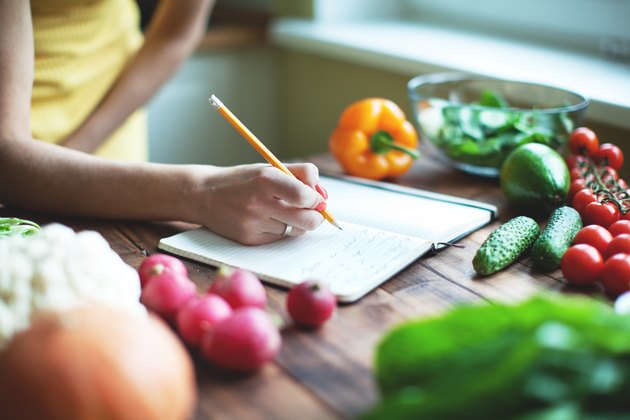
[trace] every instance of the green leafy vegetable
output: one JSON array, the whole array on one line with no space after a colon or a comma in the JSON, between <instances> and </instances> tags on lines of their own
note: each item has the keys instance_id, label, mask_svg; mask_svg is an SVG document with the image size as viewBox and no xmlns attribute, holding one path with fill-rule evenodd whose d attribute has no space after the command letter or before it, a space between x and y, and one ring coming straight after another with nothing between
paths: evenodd
<instances>
[{"instance_id":1,"label":"green leafy vegetable","mask_svg":"<svg viewBox=\"0 0 630 420\"><path fill-rule=\"evenodd\" d=\"M439 318L409 322L392 330L379 345L376 356L376 375L383 397L381 403L364 416L368 419L403 419L436 418L444 419L495 418L549 419L618 418L629 415L627 397L630 393L630 316L616 315L608 305L589 298L559 296L552 298L537 297L515 306L490 305L458 308Z\"/></svg>"},{"instance_id":2,"label":"green leafy vegetable","mask_svg":"<svg viewBox=\"0 0 630 420\"><path fill-rule=\"evenodd\" d=\"M493 89L486 89L481 92L480 97L478 104L484 106L488 107L505 108L509 107L508 101L505 99L501 93Z\"/></svg>"},{"instance_id":3,"label":"green leafy vegetable","mask_svg":"<svg viewBox=\"0 0 630 420\"><path fill-rule=\"evenodd\" d=\"M37 223L27 220L13 217L9 218L4 218L0 217L0 238L4 237L17 235L27 237L36 234L41 228Z\"/></svg>"},{"instance_id":4,"label":"green leafy vegetable","mask_svg":"<svg viewBox=\"0 0 630 420\"><path fill-rule=\"evenodd\" d=\"M538 142L556 149L563 143L574 128L574 124L566 112L561 114L540 112L533 108L530 112L514 109L498 91L487 89L481 92L478 101L468 104L455 104L442 100L431 100L431 106L443 115L419 114L421 126L426 133L438 147L444 151L447 156L458 162L477 166L498 168L509 153L520 145L531 142Z\"/></svg>"}]
</instances>

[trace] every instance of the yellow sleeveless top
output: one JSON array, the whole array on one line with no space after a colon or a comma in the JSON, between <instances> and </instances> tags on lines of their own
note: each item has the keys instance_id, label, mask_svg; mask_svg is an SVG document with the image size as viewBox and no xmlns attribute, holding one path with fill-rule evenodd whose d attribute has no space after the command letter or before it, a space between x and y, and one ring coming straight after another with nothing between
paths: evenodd
<instances>
[{"instance_id":1,"label":"yellow sleeveless top","mask_svg":"<svg viewBox=\"0 0 630 420\"><path fill-rule=\"evenodd\" d=\"M34 81L31 105L31 124L33 137L45 141L56 143L75 131L94 110L108 92L125 66L144 41L139 24L139 10L134 0L30 0L34 34L35 62ZM145 111L139 110L117 129L95 153L100 156L118 159L141 161L148 158L148 147Z\"/></svg>"}]
</instances>

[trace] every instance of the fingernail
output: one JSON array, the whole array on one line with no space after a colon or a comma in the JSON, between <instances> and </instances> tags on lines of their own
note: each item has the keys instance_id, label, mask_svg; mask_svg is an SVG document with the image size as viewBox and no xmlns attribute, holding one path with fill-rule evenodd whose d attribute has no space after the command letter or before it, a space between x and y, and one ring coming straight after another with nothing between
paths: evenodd
<instances>
[{"instance_id":1,"label":"fingernail","mask_svg":"<svg viewBox=\"0 0 630 420\"><path fill-rule=\"evenodd\" d=\"M323 201L316 206L315 210L319 212L320 212L326 209L327 207L327 203Z\"/></svg>"},{"instance_id":2,"label":"fingernail","mask_svg":"<svg viewBox=\"0 0 630 420\"><path fill-rule=\"evenodd\" d=\"M316 184L315 188L316 190L325 200L328 199L328 193L327 191L322 184Z\"/></svg>"}]
</instances>

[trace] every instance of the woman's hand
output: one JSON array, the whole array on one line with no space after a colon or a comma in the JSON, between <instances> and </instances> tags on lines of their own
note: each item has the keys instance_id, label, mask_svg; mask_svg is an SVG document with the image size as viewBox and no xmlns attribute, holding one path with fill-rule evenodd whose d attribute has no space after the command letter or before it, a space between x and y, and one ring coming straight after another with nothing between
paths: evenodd
<instances>
[{"instance_id":1,"label":"woman's hand","mask_svg":"<svg viewBox=\"0 0 630 420\"><path fill-rule=\"evenodd\" d=\"M197 216L199 222L218 234L248 245L256 245L276 241L283 238L287 225L292 226L290 236L299 236L318 227L324 220L320 212L326 205L323 197L315 189L319 181L318 170L312 163L286 165L296 178L288 176L277 168L263 164L255 164L224 168L216 168L212 175L204 179L200 197L202 203L201 214Z\"/></svg>"}]
</instances>

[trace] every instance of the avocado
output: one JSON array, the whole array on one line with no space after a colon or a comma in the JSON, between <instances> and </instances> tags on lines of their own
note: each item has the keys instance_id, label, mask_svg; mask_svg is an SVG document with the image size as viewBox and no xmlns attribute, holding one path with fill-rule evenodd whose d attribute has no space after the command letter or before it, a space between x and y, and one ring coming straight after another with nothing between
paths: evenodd
<instances>
[{"instance_id":1,"label":"avocado","mask_svg":"<svg viewBox=\"0 0 630 420\"><path fill-rule=\"evenodd\" d=\"M570 178L568 168L562 157L553 149L545 145L537 143L529 143L519 147L509 154L502 165L500 172L500 187L511 206L528 214L547 214L565 203L570 185Z\"/></svg>"}]
</instances>

